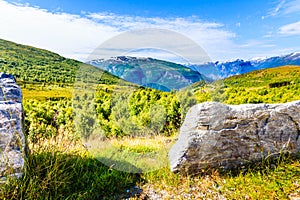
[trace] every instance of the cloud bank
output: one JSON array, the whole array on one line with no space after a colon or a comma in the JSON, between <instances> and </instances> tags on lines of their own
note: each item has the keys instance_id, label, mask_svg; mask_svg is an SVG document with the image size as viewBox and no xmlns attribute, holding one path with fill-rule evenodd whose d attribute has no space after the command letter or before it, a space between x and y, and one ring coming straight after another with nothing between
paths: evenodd
<instances>
[{"instance_id":1,"label":"cloud bank","mask_svg":"<svg viewBox=\"0 0 300 200\"><path fill-rule=\"evenodd\" d=\"M196 17L184 18L150 18L126 16L121 16L110 13L88 13L81 15L74 15L66 13L56 13L43 9L26 5L22 5L7 3L6 1L0 0L0 27L1 25L0 38L1 38L50 50L58 53L66 57L78 59L84 61L94 49L109 39L125 31L146 28L155 28L166 29L178 32L185 35L193 40L201 46L208 54L212 55L213 59L222 59L224 52L228 51L233 45L232 40L235 36L235 34L224 29L223 24L212 22L206 22L202 21Z\"/></svg>"},{"instance_id":2,"label":"cloud bank","mask_svg":"<svg viewBox=\"0 0 300 200\"><path fill-rule=\"evenodd\" d=\"M200 19L196 16L186 17L187 18L177 17L170 18L164 17L147 17L118 15L111 13L91 13L83 12L79 15L70 14L58 11L53 12L26 4L25 5L8 3L4 0L0 0L0 38L49 50L66 57L86 61L94 50L102 44L120 34L129 31L150 28L156 28L169 30L177 32L191 39L204 49L213 61L220 61L231 60L239 58L248 59L259 56L271 56L291 52L296 49L288 45L279 47L276 41L278 37L285 36L296 36L300 34L300 21L283 25L267 37L245 39L245 36L237 35L222 23L206 21ZM281 15L296 14L300 11L300 0L280 0L269 13L269 17L276 17ZM149 55L158 58L172 60L172 55L162 51L131 51L131 55L145 56ZM241 27L238 22L235 27Z\"/></svg>"}]
</instances>

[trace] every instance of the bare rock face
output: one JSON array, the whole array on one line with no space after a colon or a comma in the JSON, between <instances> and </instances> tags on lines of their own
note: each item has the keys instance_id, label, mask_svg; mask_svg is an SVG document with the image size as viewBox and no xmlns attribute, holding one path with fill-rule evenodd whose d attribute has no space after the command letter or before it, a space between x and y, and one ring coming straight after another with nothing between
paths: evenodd
<instances>
[{"instance_id":1,"label":"bare rock face","mask_svg":"<svg viewBox=\"0 0 300 200\"><path fill-rule=\"evenodd\" d=\"M0 73L0 181L5 180L8 175L11 176L21 177L24 164L24 159L26 146L25 145L25 139L22 128L23 113L22 102L22 93L20 87L16 83L14 78L12 75L8 75L4 73Z\"/></svg>"},{"instance_id":2,"label":"bare rock face","mask_svg":"<svg viewBox=\"0 0 300 200\"><path fill-rule=\"evenodd\" d=\"M241 166L251 162L261 161L264 158L278 155L283 152L296 153L300 151L300 100L283 104L256 104L234 105L226 105L214 102L209 102L196 105L190 109L181 128L178 140L169 153L170 164L171 170L175 172L192 173L197 173L206 168L218 168L229 169Z\"/></svg>"}]
</instances>

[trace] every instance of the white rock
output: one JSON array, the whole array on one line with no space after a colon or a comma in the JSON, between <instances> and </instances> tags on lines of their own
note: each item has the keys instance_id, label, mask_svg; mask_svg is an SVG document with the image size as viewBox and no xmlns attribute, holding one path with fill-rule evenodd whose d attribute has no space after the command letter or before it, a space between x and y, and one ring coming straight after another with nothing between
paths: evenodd
<instances>
[{"instance_id":1,"label":"white rock","mask_svg":"<svg viewBox=\"0 0 300 200\"><path fill-rule=\"evenodd\" d=\"M196 173L203 169L210 168L220 168L229 169L247 164L247 163L259 161L268 156L275 156L287 151L291 153L295 153L300 151L300 100L283 104L257 104L235 105L226 105L214 102L209 102L196 105L190 109L181 128L178 140L169 153L171 171L178 172Z\"/></svg>"},{"instance_id":2,"label":"white rock","mask_svg":"<svg viewBox=\"0 0 300 200\"><path fill-rule=\"evenodd\" d=\"M2 73L0 73L0 180L4 180L8 175L13 176L20 177L22 174L24 166L24 161L26 145L22 127L23 123L22 93L20 87L17 85L13 76Z\"/></svg>"}]
</instances>

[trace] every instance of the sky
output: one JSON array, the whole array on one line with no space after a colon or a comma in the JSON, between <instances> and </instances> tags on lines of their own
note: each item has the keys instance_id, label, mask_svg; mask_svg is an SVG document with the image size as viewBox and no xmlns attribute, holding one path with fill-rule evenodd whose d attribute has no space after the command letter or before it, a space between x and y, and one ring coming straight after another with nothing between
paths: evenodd
<instances>
[{"instance_id":1,"label":"sky","mask_svg":"<svg viewBox=\"0 0 300 200\"><path fill-rule=\"evenodd\" d=\"M0 0L0 38L49 50L66 57L85 61L89 60L95 49L116 41L125 43L126 39L122 41L115 39L129 32L148 28L169 30L173 34L178 34L188 40L178 41L178 37L169 37L177 40L151 51L145 49L159 47L154 45L143 43L131 46L126 46L127 51L123 51L123 55L149 56L167 60L176 60L172 55L177 55L184 51L172 50L173 45L188 46L181 41L192 41L204 51L211 61L226 61L238 59L248 59L276 56L300 51L300 0L201 0L153 0L149 1L141 0L88 0L84 1L70 0ZM155 44L165 41L164 36L153 33L158 39ZM149 34L139 40L150 41ZM134 38L130 37L127 43L134 42ZM189 46L190 52L194 49ZM110 54L116 56L116 52ZM120 48L125 46L121 44ZM186 55L178 55L184 57Z\"/></svg>"}]
</instances>

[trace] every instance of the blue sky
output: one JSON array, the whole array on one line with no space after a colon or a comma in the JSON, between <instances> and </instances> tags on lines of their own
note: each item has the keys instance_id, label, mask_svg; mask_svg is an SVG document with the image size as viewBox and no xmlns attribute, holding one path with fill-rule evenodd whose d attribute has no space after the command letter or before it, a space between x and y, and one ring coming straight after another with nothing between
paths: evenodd
<instances>
[{"instance_id":1,"label":"blue sky","mask_svg":"<svg viewBox=\"0 0 300 200\"><path fill-rule=\"evenodd\" d=\"M237 59L250 59L256 57L267 57L300 51L300 0L242 0L238 1L234 0L163 0L153 0L149 1L129 0L125 1L113 0L92 0L86 1L72 0L0 0L0 38L6 39L51 50L61 54L65 56L82 60L86 60L93 50L106 41L124 32L141 28L162 28L180 33L194 41L203 48L213 61L221 61ZM161 54L159 58L164 59Z\"/></svg>"}]
</instances>

